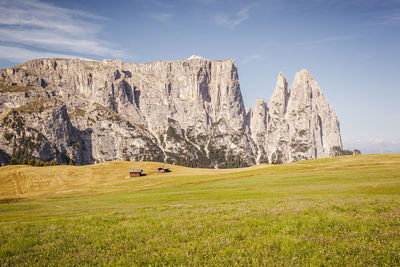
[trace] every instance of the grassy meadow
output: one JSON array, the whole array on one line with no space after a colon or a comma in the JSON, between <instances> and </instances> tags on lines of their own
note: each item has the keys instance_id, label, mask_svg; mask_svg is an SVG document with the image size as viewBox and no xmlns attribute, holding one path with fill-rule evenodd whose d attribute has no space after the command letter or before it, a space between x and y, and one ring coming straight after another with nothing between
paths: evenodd
<instances>
[{"instance_id":1,"label":"grassy meadow","mask_svg":"<svg viewBox=\"0 0 400 267\"><path fill-rule=\"evenodd\" d=\"M158 174L156 170L161 164L148 162L111 162L87 166L54 166L48 167L8 166L0 167L0 266L37 265L217 265L357 265L400 266L400 154L350 156L315 160L279 165L261 165L248 168L219 170L195 169L169 165L172 169L172 173ZM127 172L131 168L143 168L146 176L130 178Z\"/></svg>"}]
</instances>

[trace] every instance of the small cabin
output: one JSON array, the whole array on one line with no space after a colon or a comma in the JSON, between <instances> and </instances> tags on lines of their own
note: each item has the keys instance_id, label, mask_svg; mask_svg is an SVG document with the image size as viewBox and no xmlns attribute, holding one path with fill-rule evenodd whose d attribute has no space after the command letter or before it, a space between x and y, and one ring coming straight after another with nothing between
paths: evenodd
<instances>
[{"instance_id":1,"label":"small cabin","mask_svg":"<svg viewBox=\"0 0 400 267\"><path fill-rule=\"evenodd\" d=\"M141 176L143 171L142 169L131 169L130 171L129 169L130 177L138 176Z\"/></svg>"},{"instance_id":2,"label":"small cabin","mask_svg":"<svg viewBox=\"0 0 400 267\"><path fill-rule=\"evenodd\" d=\"M160 167L159 169L158 167L158 172L161 173L170 172L170 169L167 167Z\"/></svg>"}]
</instances>

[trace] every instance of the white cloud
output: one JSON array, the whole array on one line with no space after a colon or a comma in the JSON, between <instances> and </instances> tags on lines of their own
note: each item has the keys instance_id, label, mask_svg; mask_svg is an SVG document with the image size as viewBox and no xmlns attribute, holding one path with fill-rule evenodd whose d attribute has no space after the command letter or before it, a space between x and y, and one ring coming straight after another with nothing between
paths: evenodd
<instances>
[{"instance_id":1,"label":"white cloud","mask_svg":"<svg viewBox=\"0 0 400 267\"><path fill-rule=\"evenodd\" d=\"M76 56L65 54L51 53L36 51L34 51L27 49L0 45L0 58L11 62L24 62L34 58L72 58L76 57Z\"/></svg>"},{"instance_id":2,"label":"white cloud","mask_svg":"<svg viewBox=\"0 0 400 267\"><path fill-rule=\"evenodd\" d=\"M348 40L354 38L353 36L345 35L341 36L336 36L326 37L319 39L308 41L296 43L293 45L304 46L313 46L325 43L330 43L344 40Z\"/></svg>"},{"instance_id":3,"label":"white cloud","mask_svg":"<svg viewBox=\"0 0 400 267\"><path fill-rule=\"evenodd\" d=\"M387 153L400 153L400 139L393 139L389 140L382 138L370 138L366 140L364 140L344 141L344 144L345 148L350 149L358 149L364 154Z\"/></svg>"},{"instance_id":4,"label":"white cloud","mask_svg":"<svg viewBox=\"0 0 400 267\"><path fill-rule=\"evenodd\" d=\"M112 45L102 40L98 37L101 33L102 29L98 22L107 20L107 19L96 15L72 9L62 8L36 0L5 0L0 2L0 41L9 51L13 47L20 47L13 50L23 52L23 56L7 56L7 60L15 62L19 62L18 58L24 58L29 54L32 58L41 57L45 54L53 54L58 55L63 54L90 55L106 57L120 57L124 55L121 50L113 48ZM2 52L2 59L6 59L6 55ZM42 52L44 48L47 52L46 53Z\"/></svg>"},{"instance_id":5,"label":"white cloud","mask_svg":"<svg viewBox=\"0 0 400 267\"><path fill-rule=\"evenodd\" d=\"M224 13L220 13L214 16L214 20L216 24L233 30L234 29L249 18L249 13L251 9L256 7L260 5L260 3L257 3L243 8L232 18L226 14Z\"/></svg>"},{"instance_id":6,"label":"white cloud","mask_svg":"<svg viewBox=\"0 0 400 267\"><path fill-rule=\"evenodd\" d=\"M210 5L216 3L217 0L195 0L193 1L204 5Z\"/></svg>"},{"instance_id":7,"label":"white cloud","mask_svg":"<svg viewBox=\"0 0 400 267\"><path fill-rule=\"evenodd\" d=\"M398 25L400 22L400 12L395 12L397 13L392 13L382 17L381 19L381 23L384 24L388 25L389 24L394 25Z\"/></svg>"},{"instance_id":8,"label":"white cloud","mask_svg":"<svg viewBox=\"0 0 400 267\"><path fill-rule=\"evenodd\" d=\"M400 12L398 11L396 12L391 12L385 15L382 15L370 18L368 21L363 23L359 24L359 26L369 27L374 26L399 26L400 24Z\"/></svg>"},{"instance_id":9,"label":"white cloud","mask_svg":"<svg viewBox=\"0 0 400 267\"><path fill-rule=\"evenodd\" d=\"M165 9L174 9L177 7L172 3L171 2L173 1L157 0L131 0L136 4L153 7Z\"/></svg>"},{"instance_id":10,"label":"white cloud","mask_svg":"<svg viewBox=\"0 0 400 267\"><path fill-rule=\"evenodd\" d=\"M369 138L368 141L369 143L376 144L380 144L385 142L385 139L383 138Z\"/></svg>"},{"instance_id":11,"label":"white cloud","mask_svg":"<svg viewBox=\"0 0 400 267\"><path fill-rule=\"evenodd\" d=\"M246 56L243 61L243 63L247 63L252 61L262 59L262 55L260 54L251 54L253 55Z\"/></svg>"},{"instance_id":12,"label":"white cloud","mask_svg":"<svg viewBox=\"0 0 400 267\"><path fill-rule=\"evenodd\" d=\"M158 14L153 14L152 13L151 18L161 23L166 23L170 22L173 17L173 15L172 14L164 13L160 13Z\"/></svg>"}]
</instances>

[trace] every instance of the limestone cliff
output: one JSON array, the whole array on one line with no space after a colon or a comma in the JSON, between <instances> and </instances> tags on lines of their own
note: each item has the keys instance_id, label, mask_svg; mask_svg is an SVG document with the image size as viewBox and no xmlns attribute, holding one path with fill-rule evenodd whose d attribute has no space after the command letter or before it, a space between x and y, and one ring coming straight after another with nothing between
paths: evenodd
<instances>
[{"instance_id":1,"label":"limestone cliff","mask_svg":"<svg viewBox=\"0 0 400 267\"><path fill-rule=\"evenodd\" d=\"M0 124L0 162L7 163L11 157L19 159L39 158L46 161L55 160L60 163L67 163L72 160L75 164L86 164L111 160L151 160L197 167L232 167L247 166L262 162L286 162L328 156L332 146L341 146L338 120L309 72L303 71L297 74L289 95L285 77L280 74L269 108L264 100L258 99L254 110L246 110L243 103L236 66L232 60L208 60L194 55L186 60L172 61L160 61L145 64L125 63L119 60L96 61L81 59L38 59L0 71Z\"/></svg>"},{"instance_id":2,"label":"limestone cliff","mask_svg":"<svg viewBox=\"0 0 400 267\"><path fill-rule=\"evenodd\" d=\"M333 156L335 148L342 147L339 124L339 120L323 95L318 85L311 75L307 70L302 70L296 74L292 86L288 92L288 84L285 77L282 73L279 74L275 89L270 101L268 112L263 115L259 114L264 119L255 118L250 121L250 127L253 131L253 138L256 142L265 151L270 163L280 163ZM253 129L257 129L257 133L261 133L261 139L257 139ZM260 109L257 105L264 100L257 101L255 110Z\"/></svg>"}]
</instances>

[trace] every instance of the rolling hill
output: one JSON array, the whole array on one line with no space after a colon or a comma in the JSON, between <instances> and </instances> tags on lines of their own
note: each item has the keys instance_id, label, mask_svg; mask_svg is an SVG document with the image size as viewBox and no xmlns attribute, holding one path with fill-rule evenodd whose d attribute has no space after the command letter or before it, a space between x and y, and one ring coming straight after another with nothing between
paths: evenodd
<instances>
[{"instance_id":1,"label":"rolling hill","mask_svg":"<svg viewBox=\"0 0 400 267\"><path fill-rule=\"evenodd\" d=\"M281 165L259 165L248 168L219 170L190 168L171 165L172 173L158 174L156 169L161 163L145 162L111 162L80 167L70 166L39 167L21 166L8 166L0 168L0 236L0 265L234 265L400 265L400 154L349 156L305 161ZM146 176L130 179L127 170L139 167L145 170Z\"/></svg>"}]
</instances>

